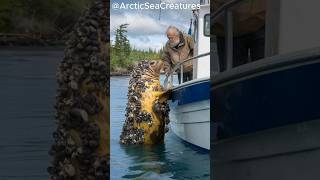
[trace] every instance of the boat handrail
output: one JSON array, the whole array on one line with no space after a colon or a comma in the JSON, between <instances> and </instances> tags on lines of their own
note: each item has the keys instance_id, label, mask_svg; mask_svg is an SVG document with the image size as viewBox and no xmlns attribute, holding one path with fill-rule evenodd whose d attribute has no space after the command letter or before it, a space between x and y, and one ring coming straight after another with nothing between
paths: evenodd
<instances>
[{"instance_id":1,"label":"boat handrail","mask_svg":"<svg viewBox=\"0 0 320 180\"><path fill-rule=\"evenodd\" d=\"M211 24L213 24L217 17L224 13L225 15L225 27L226 25L225 32L225 52L226 70L229 70L233 68L233 23L233 14L232 10L228 10L235 6L241 3L243 3L246 1L244 0L232 0L226 3L225 3L212 14L211 19Z\"/></svg>"},{"instance_id":2,"label":"boat handrail","mask_svg":"<svg viewBox=\"0 0 320 180\"><path fill-rule=\"evenodd\" d=\"M171 88L173 86L172 82L173 84L173 74L179 67L181 71L181 78L183 75L183 67L182 65L187 62L194 59L199 58L210 55L210 52L206 52L208 53L205 53L195 56L188 58L178 63L174 66L166 77L164 81L164 87L167 89ZM169 77L171 77L170 80L169 82Z\"/></svg>"},{"instance_id":3,"label":"boat handrail","mask_svg":"<svg viewBox=\"0 0 320 180\"><path fill-rule=\"evenodd\" d=\"M225 3L212 14L211 20L213 20L217 17L222 13L225 12L225 11L243 1L246 1L244 0L232 0L230 1Z\"/></svg>"},{"instance_id":4,"label":"boat handrail","mask_svg":"<svg viewBox=\"0 0 320 180\"><path fill-rule=\"evenodd\" d=\"M172 69L170 73L174 73L181 65L191 60L202 57L210 55L210 52L208 52L206 53L200 54L200 55L189 58L182 61L176 64L173 69Z\"/></svg>"}]
</instances>

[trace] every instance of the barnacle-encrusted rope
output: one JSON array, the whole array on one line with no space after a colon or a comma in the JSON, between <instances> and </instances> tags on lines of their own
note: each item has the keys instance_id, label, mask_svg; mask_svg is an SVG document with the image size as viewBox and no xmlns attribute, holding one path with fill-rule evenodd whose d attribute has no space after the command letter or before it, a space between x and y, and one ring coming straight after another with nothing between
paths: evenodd
<instances>
[{"instance_id":1,"label":"barnacle-encrusted rope","mask_svg":"<svg viewBox=\"0 0 320 180\"><path fill-rule=\"evenodd\" d=\"M71 32L67 41L64 53L65 55L58 68L57 77L58 86L55 107L56 111L57 129L53 134L54 140L50 153L53 157L51 165L48 169L52 179L65 179L86 180L109 179L109 77L108 44L109 37L107 36L108 22L106 11L106 1L99 0L93 3L91 7L80 17L72 32Z\"/></svg>"},{"instance_id":2,"label":"barnacle-encrusted rope","mask_svg":"<svg viewBox=\"0 0 320 180\"><path fill-rule=\"evenodd\" d=\"M128 90L128 101L126 109L126 117L120 137L120 143L125 144L152 144L163 143L164 135L168 130L166 126L169 122L169 107L166 101L166 97L163 97L164 91L160 85L159 77L160 75L160 71L159 67L155 72L153 66L149 63L153 61L141 61L138 65L134 67L129 83Z\"/></svg>"}]
</instances>

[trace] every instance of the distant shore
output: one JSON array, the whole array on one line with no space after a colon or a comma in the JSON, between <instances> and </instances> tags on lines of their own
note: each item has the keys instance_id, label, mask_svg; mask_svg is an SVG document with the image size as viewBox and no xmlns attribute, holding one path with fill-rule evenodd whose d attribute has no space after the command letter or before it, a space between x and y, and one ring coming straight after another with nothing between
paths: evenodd
<instances>
[{"instance_id":1,"label":"distant shore","mask_svg":"<svg viewBox=\"0 0 320 180\"><path fill-rule=\"evenodd\" d=\"M8 33L0 33L0 46L64 46L65 42L65 40L63 39L59 39L51 37L47 37L37 38L32 36L28 34L24 34Z\"/></svg>"},{"instance_id":2,"label":"distant shore","mask_svg":"<svg viewBox=\"0 0 320 180\"><path fill-rule=\"evenodd\" d=\"M0 43L0 51L13 50L17 50L26 51L33 50L39 48L39 50L56 50L61 51L63 52L65 47L64 44L54 45L22 45L18 44L10 45L4 45ZM130 69L122 68L118 68L115 70L110 71L110 76L130 76L132 68L132 66ZM164 72L161 72L161 74L164 74Z\"/></svg>"},{"instance_id":3,"label":"distant shore","mask_svg":"<svg viewBox=\"0 0 320 180\"><path fill-rule=\"evenodd\" d=\"M16 50L23 51L28 51L37 49L41 51L46 50L61 51L63 53L65 46L61 45L51 46L25 46L19 45L19 46L17 45L13 46L7 45L9 46L0 46L0 51L18 51Z\"/></svg>"},{"instance_id":4,"label":"distant shore","mask_svg":"<svg viewBox=\"0 0 320 180\"><path fill-rule=\"evenodd\" d=\"M130 76L130 72L119 72L113 71L115 72L110 72L110 76Z\"/></svg>"}]
</instances>

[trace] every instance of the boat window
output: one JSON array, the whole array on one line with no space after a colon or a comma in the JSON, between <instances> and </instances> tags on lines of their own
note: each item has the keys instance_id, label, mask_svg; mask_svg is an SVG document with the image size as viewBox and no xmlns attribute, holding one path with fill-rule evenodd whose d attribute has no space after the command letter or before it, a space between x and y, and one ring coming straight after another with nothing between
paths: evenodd
<instances>
[{"instance_id":1,"label":"boat window","mask_svg":"<svg viewBox=\"0 0 320 180\"><path fill-rule=\"evenodd\" d=\"M213 19L212 28L212 32L213 36L210 40L216 39L215 40L210 46L212 49L214 44L215 45L215 49L211 52L215 52L215 58L214 60L212 55L211 58L213 59L211 62L217 61L216 65L217 64L219 64L219 68L218 68L220 72L224 71L226 69L225 46L225 13L220 13ZM212 70L214 67L211 68L211 69ZM210 64L213 65L213 63ZM219 49L219 53L218 51Z\"/></svg>"},{"instance_id":2,"label":"boat window","mask_svg":"<svg viewBox=\"0 0 320 180\"><path fill-rule=\"evenodd\" d=\"M202 5L205 4L209 4L209 0L200 0L200 4Z\"/></svg>"},{"instance_id":3,"label":"boat window","mask_svg":"<svg viewBox=\"0 0 320 180\"><path fill-rule=\"evenodd\" d=\"M207 13L204 17L204 36L210 36L210 15L208 14Z\"/></svg>"},{"instance_id":4,"label":"boat window","mask_svg":"<svg viewBox=\"0 0 320 180\"><path fill-rule=\"evenodd\" d=\"M225 4L213 3L213 12L218 11L224 5L226 5L222 12L213 19L213 33L216 37L217 41L217 47L220 67L220 71L223 71L264 58L265 42L265 18L266 0L254 0L250 1L240 0L236 3L230 4L230 6Z\"/></svg>"}]
</instances>

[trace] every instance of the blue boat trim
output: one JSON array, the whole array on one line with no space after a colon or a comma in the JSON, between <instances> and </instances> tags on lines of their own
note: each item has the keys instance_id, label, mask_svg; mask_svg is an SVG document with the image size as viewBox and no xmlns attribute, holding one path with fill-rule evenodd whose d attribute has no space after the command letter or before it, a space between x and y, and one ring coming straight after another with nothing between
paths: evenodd
<instances>
[{"instance_id":1,"label":"blue boat trim","mask_svg":"<svg viewBox=\"0 0 320 180\"><path fill-rule=\"evenodd\" d=\"M272 128L319 119L320 117L319 105L320 99L320 84L317 79L320 77L320 57L316 62L313 55L309 60L314 62L309 64L306 59L304 64L296 66L286 65L291 67L277 71L273 71L263 74L259 74L253 77L236 81L232 83L226 83L217 87L213 87L212 92L214 99L213 124L216 128L215 132L212 132L213 139L219 140L250 133L266 129Z\"/></svg>"},{"instance_id":2,"label":"blue boat trim","mask_svg":"<svg viewBox=\"0 0 320 180\"><path fill-rule=\"evenodd\" d=\"M239 79L243 77L247 77L253 74L257 74L264 71L270 70L274 70L279 68L288 67L298 64L312 63L320 60L320 47L316 47L318 48L313 48L290 53L273 56L246 64L218 74L214 76L211 80L212 89L218 88L220 85L235 79Z\"/></svg>"},{"instance_id":3,"label":"blue boat trim","mask_svg":"<svg viewBox=\"0 0 320 180\"><path fill-rule=\"evenodd\" d=\"M174 89L170 92L169 97L169 98L172 102L169 104L173 105L171 106L182 105L195 102L204 100L208 100L210 97L210 81L209 79L204 81L191 83L186 85L187 86L181 86L180 88Z\"/></svg>"},{"instance_id":4,"label":"blue boat trim","mask_svg":"<svg viewBox=\"0 0 320 180\"><path fill-rule=\"evenodd\" d=\"M185 122L179 123L170 121L173 123L178 124L195 124L206 123L210 123L210 121L199 121L189 122Z\"/></svg>"}]
</instances>

